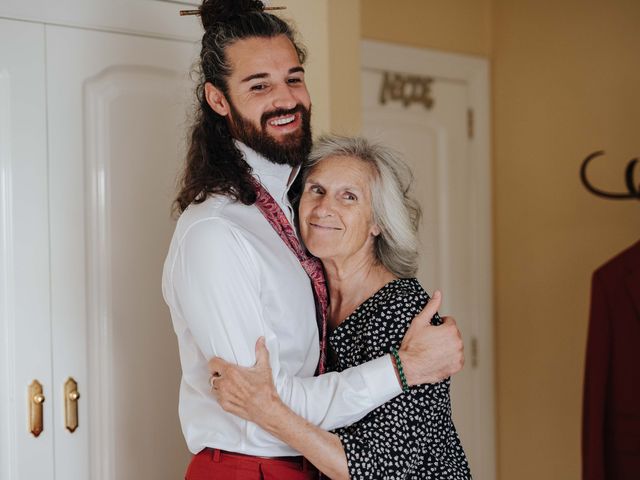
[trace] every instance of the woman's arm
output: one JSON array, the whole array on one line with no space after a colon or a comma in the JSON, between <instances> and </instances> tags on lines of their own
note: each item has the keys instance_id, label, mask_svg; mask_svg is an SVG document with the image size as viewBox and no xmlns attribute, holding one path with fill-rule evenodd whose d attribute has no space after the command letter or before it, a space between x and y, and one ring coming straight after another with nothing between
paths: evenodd
<instances>
[{"instance_id":1,"label":"woman's arm","mask_svg":"<svg viewBox=\"0 0 640 480\"><path fill-rule=\"evenodd\" d=\"M349 478L346 454L338 436L332 433L323 430L297 415L280 401L279 406L267 414L264 421L258 423L262 428L300 452L323 473L330 478L335 480L342 479L348 480Z\"/></svg>"},{"instance_id":2,"label":"woman's arm","mask_svg":"<svg viewBox=\"0 0 640 480\"><path fill-rule=\"evenodd\" d=\"M349 479L346 455L338 436L321 429L298 415L282 402L274 386L269 361L269 354L262 337L256 343L256 363L254 367L244 370L241 375L236 369L223 370L222 376L217 376L219 363L213 363L212 391L216 396L221 406L228 412L255 423L263 429L301 453L322 472L332 479Z\"/></svg>"}]
</instances>

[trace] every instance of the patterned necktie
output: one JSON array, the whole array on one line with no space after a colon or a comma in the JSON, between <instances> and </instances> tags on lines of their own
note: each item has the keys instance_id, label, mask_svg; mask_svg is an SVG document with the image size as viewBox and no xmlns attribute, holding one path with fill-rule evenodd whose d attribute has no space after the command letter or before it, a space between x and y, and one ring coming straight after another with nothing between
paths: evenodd
<instances>
[{"instance_id":1,"label":"patterned necktie","mask_svg":"<svg viewBox=\"0 0 640 480\"><path fill-rule=\"evenodd\" d=\"M318 366L318 374L324 374L326 367L327 333L328 296L325 277L320 260L308 254L300 243L292 227L281 208L264 187L256 180L252 178L257 196L255 205L289 248L297 257L312 283L316 307L316 314L320 335L320 358Z\"/></svg>"}]
</instances>

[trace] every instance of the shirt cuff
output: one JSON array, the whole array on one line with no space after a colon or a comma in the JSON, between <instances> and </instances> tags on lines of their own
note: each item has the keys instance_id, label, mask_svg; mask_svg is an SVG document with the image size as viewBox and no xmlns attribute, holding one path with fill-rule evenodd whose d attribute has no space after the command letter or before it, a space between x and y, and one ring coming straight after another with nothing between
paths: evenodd
<instances>
[{"instance_id":1,"label":"shirt cuff","mask_svg":"<svg viewBox=\"0 0 640 480\"><path fill-rule=\"evenodd\" d=\"M380 405L388 401L402 393L402 388L397 379L393 362L390 355L384 355L384 356L361 365L362 371L360 372L369 391L370 396L374 403Z\"/></svg>"}]
</instances>

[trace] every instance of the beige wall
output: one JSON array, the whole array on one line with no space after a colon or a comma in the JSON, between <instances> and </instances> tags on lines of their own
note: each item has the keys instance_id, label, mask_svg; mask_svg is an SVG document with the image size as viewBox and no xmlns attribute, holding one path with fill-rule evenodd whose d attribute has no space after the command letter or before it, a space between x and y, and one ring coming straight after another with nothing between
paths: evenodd
<instances>
[{"instance_id":1,"label":"beige wall","mask_svg":"<svg viewBox=\"0 0 640 480\"><path fill-rule=\"evenodd\" d=\"M348 134L358 134L361 128L361 116L362 112L361 98L360 49L361 33L360 28L361 6L360 0L329 0L329 16L331 28L329 38L330 62L330 128L333 133Z\"/></svg>"},{"instance_id":2,"label":"beige wall","mask_svg":"<svg viewBox=\"0 0 640 480\"><path fill-rule=\"evenodd\" d=\"M362 0L362 34L364 38L403 44L419 47L426 47L448 51L484 55L489 55L491 47L491 0Z\"/></svg>"},{"instance_id":3,"label":"beige wall","mask_svg":"<svg viewBox=\"0 0 640 480\"><path fill-rule=\"evenodd\" d=\"M500 480L556 479L563 480L580 478L580 425L582 377L587 323L590 273L603 262L640 237L640 203L628 201L621 203L599 199L585 192L577 176L581 160L593 150L604 149L610 155L593 168L593 177L602 187L622 188L624 167L629 159L640 154L638 123L640 116L640 38L636 33L640 18L640 3L634 0L603 2L592 0L449 0L362 0L362 35L366 38L488 56L492 64L495 243L498 468Z\"/></svg>"},{"instance_id":4,"label":"beige wall","mask_svg":"<svg viewBox=\"0 0 640 480\"><path fill-rule=\"evenodd\" d=\"M308 60L306 66L306 76L313 103L312 125L314 136L331 131L337 133L355 133L360 129L361 119L360 72L359 50L360 37L360 0L282 0L272 4L287 7L280 15L295 25L308 52Z\"/></svg>"},{"instance_id":5,"label":"beige wall","mask_svg":"<svg viewBox=\"0 0 640 480\"><path fill-rule=\"evenodd\" d=\"M500 479L577 479L580 474L580 427L582 376L587 323L590 274L598 265L640 237L640 204L633 202L618 203L594 197L581 187L577 173L582 159L590 152L604 148L610 155L592 173L601 185L622 188L624 167L629 159L640 154L638 123L640 116L640 36L636 35L640 16L640 3L634 0L602 2L595 0L495 0L493 25L495 185L497 322Z\"/></svg>"}]
</instances>

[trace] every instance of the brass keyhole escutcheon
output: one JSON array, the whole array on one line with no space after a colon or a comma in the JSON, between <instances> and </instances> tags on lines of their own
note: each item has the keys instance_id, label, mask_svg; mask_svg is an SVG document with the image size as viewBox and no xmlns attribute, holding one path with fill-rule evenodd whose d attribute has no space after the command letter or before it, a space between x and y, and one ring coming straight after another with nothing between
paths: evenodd
<instances>
[{"instance_id":1,"label":"brass keyhole escutcheon","mask_svg":"<svg viewBox=\"0 0 640 480\"><path fill-rule=\"evenodd\" d=\"M45 398L42 385L36 380L33 381L29 387L29 391L28 395L29 399L29 418L30 432L37 438L42 432L44 428L43 423L43 403L45 402Z\"/></svg>"},{"instance_id":2,"label":"brass keyhole escutcheon","mask_svg":"<svg viewBox=\"0 0 640 480\"><path fill-rule=\"evenodd\" d=\"M80 397L80 393L78 392L77 383L73 378L69 378L65 383L64 388L65 418L65 427L72 433L77 429L79 424L78 419L78 401Z\"/></svg>"}]
</instances>

